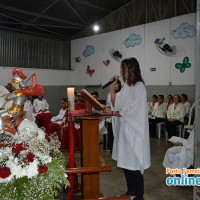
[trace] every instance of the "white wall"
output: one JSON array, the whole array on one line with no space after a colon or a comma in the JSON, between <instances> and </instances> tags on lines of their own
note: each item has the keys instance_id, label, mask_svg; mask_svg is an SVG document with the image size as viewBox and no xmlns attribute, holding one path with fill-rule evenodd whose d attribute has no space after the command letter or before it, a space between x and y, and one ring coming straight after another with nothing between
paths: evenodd
<instances>
[{"instance_id":1,"label":"white wall","mask_svg":"<svg viewBox=\"0 0 200 200\"><path fill-rule=\"evenodd\" d=\"M155 39L160 38L160 39L164 37L166 38L165 41L166 43L170 44L170 20L163 20L162 22L158 22L150 23L145 25L145 50L144 55L145 53L145 74L144 78L147 85L168 85L170 80L170 56L168 56L161 54L156 47L155 42L154 44ZM156 71L151 71L150 72L151 68L156 68Z\"/></svg>"},{"instance_id":2,"label":"white wall","mask_svg":"<svg viewBox=\"0 0 200 200\"><path fill-rule=\"evenodd\" d=\"M21 68L25 75L29 77L34 73L37 75L37 82L43 86L55 86L64 85L62 86L69 85L74 85L75 75L74 77L75 73L74 71L64 70L60 70L34 69ZM8 82L11 82L12 78L12 71L16 68L10 67L0 67L0 85L2 85L6 86ZM31 79L28 83L29 86L31 83Z\"/></svg>"},{"instance_id":3,"label":"white wall","mask_svg":"<svg viewBox=\"0 0 200 200\"><path fill-rule=\"evenodd\" d=\"M120 30L71 41L71 64L75 72L75 85L97 85L106 83L114 74L119 74L120 68L120 62L117 61L111 58L109 54L109 49L112 48L121 52L124 58L131 57L136 57L140 64L143 77L146 85L170 85L168 84L177 85L194 85L195 81L195 77L194 74L196 62L195 57L195 48L196 36L189 37L192 35L190 35L184 38L174 38L172 31L178 28L182 23L187 23L191 26L196 26L195 18L195 14L189 14L165 20ZM176 53L170 56L164 55L159 51L154 42L156 38L166 38L163 42L176 47ZM182 74L180 70L175 68L175 63L181 63L182 65L184 57L189 57L189 62L191 63L191 67L186 69ZM124 42L132 33L136 37L140 37L140 43L130 46L125 46ZM83 53L87 45L91 45L95 48L95 52L89 56L85 57ZM92 69L95 69L95 73L91 77L86 74L87 65L92 66ZM110 62L110 66L105 66L102 62L108 59ZM81 57L81 63L75 63L75 57ZM151 68L156 68L156 71L151 71Z\"/></svg>"}]
</instances>

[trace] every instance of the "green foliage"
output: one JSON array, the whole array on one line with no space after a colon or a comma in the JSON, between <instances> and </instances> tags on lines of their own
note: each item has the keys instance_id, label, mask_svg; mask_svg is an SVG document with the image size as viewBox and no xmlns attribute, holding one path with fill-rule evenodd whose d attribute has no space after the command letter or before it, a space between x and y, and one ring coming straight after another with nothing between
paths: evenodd
<instances>
[{"instance_id":1,"label":"green foliage","mask_svg":"<svg viewBox=\"0 0 200 200\"><path fill-rule=\"evenodd\" d=\"M0 199L5 200L54 200L57 195L59 194L59 190L62 190L63 187L67 188L69 185L68 179L65 176L65 170L66 162L64 157L60 152L56 154L52 160L52 162L48 163L48 171L30 179L26 176L21 178L15 179L8 183L1 183L0 186Z\"/></svg>"}]
</instances>

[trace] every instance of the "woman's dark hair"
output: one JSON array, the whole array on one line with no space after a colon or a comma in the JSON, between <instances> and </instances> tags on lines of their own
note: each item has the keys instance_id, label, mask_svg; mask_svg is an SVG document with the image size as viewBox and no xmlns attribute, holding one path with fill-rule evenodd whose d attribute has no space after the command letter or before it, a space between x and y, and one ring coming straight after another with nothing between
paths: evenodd
<instances>
[{"instance_id":1,"label":"woman's dark hair","mask_svg":"<svg viewBox=\"0 0 200 200\"><path fill-rule=\"evenodd\" d=\"M124 82L127 81L128 86L135 85L137 81L138 82L140 81L144 83L144 81L143 81L141 73L139 64L136 58L133 57L129 58L122 60L121 65L123 72L123 78ZM128 80L125 80L124 76L125 74L125 70L127 66L128 70Z\"/></svg>"},{"instance_id":2,"label":"woman's dark hair","mask_svg":"<svg viewBox=\"0 0 200 200\"><path fill-rule=\"evenodd\" d=\"M173 96L170 94L166 97L171 97L172 101L173 100Z\"/></svg>"},{"instance_id":3,"label":"woman's dark hair","mask_svg":"<svg viewBox=\"0 0 200 200\"><path fill-rule=\"evenodd\" d=\"M180 95L176 94L175 93L174 97L177 96L178 96L179 102L180 104L181 100Z\"/></svg>"},{"instance_id":4,"label":"woman's dark hair","mask_svg":"<svg viewBox=\"0 0 200 200\"><path fill-rule=\"evenodd\" d=\"M182 95L186 102L187 100L188 102L188 96L185 94L181 94L181 97Z\"/></svg>"},{"instance_id":5,"label":"woman's dark hair","mask_svg":"<svg viewBox=\"0 0 200 200\"><path fill-rule=\"evenodd\" d=\"M118 90L115 91L115 93L118 93L121 89L121 82L118 78L117 82L118 86Z\"/></svg>"},{"instance_id":6,"label":"woman's dark hair","mask_svg":"<svg viewBox=\"0 0 200 200\"><path fill-rule=\"evenodd\" d=\"M68 98L64 98L62 99L64 102L68 102Z\"/></svg>"},{"instance_id":7,"label":"woman's dark hair","mask_svg":"<svg viewBox=\"0 0 200 200\"><path fill-rule=\"evenodd\" d=\"M158 95L158 97L162 97L160 98L164 99L164 95Z\"/></svg>"},{"instance_id":8,"label":"woman's dark hair","mask_svg":"<svg viewBox=\"0 0 200 200\"><path fill-rule=\"evenodd\" d=\"M158 96L156 95L152 95L152 98L156 98L157 100Z\"/></svg>"}]
</instances>

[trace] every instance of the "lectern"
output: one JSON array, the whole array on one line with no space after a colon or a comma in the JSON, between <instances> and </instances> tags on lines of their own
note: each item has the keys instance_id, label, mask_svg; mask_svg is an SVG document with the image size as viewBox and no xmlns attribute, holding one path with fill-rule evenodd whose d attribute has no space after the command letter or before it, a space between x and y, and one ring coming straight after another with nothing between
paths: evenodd
<instances>
[{"instance_id":1,"label":"lectern","mask_svg":"<svg viewBox=\"0 0 200 200\"><path fill-rule=\"evenodd\" d=\"M81 173L82 193L82 199L98 199L100 196L100 177L99 172L107 171L111 171L111 166L99 166L99 119L107 118L111 116L104 114L92 114L92 108L93 108L99 111L103 110L103 106L95 99L85 90L81 90L81 96L85 101L85 114L76 114L72 116L80 120L81 128L81 141L82 145L81 160L81 168L72 169L68 169L67 172L70 176L70 173Z\"/></svg>"}]
</instances>

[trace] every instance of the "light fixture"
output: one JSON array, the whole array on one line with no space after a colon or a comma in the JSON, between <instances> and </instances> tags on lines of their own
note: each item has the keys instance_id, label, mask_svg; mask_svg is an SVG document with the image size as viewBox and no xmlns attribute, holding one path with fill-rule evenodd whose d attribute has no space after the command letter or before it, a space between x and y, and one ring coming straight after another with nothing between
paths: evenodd
<instances>
[{"instance_id":1,"label":"light fixture","mask_svg":"<svg viewBox=\"0 0 200 200\"><path fill-rule=\"evenodd\" d=\"M93 28L93 30L96 32L100 30L98 29L100 29L98 25L94 25Z\"/></svg>"}]
</instances>

